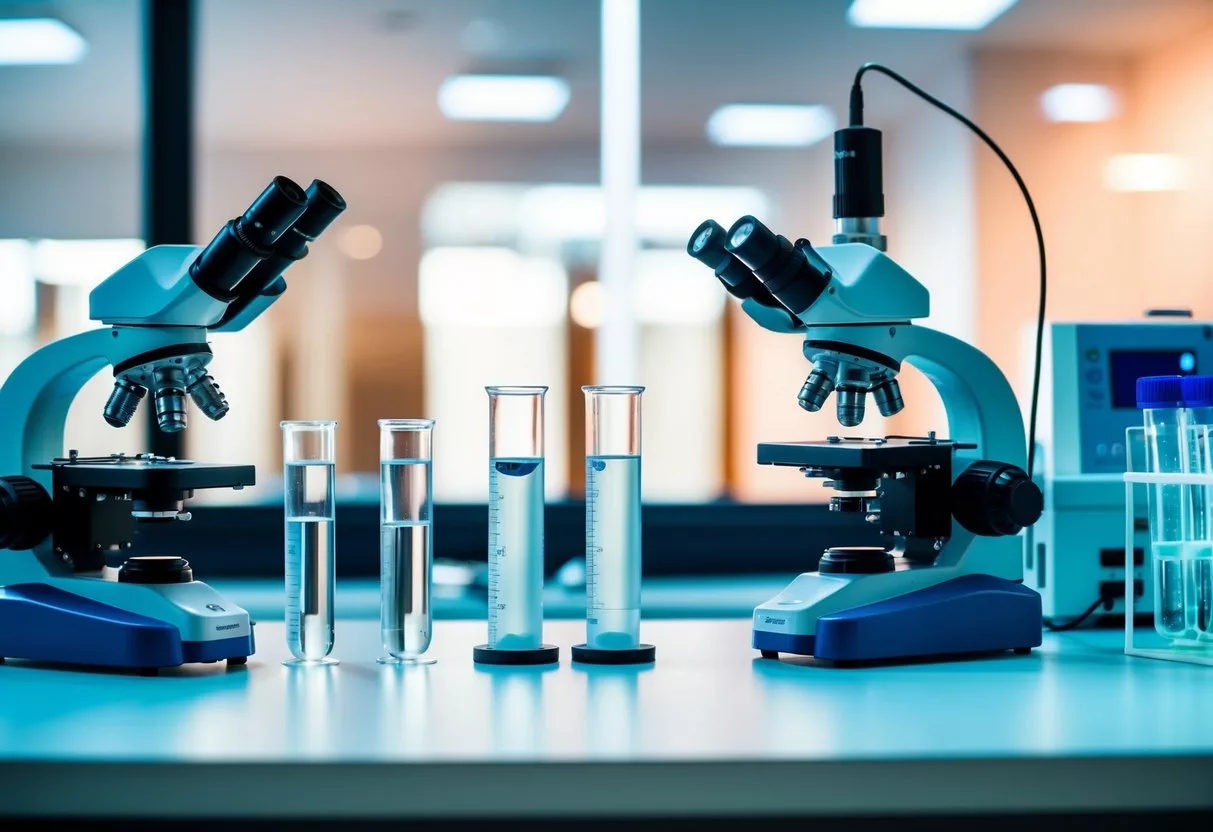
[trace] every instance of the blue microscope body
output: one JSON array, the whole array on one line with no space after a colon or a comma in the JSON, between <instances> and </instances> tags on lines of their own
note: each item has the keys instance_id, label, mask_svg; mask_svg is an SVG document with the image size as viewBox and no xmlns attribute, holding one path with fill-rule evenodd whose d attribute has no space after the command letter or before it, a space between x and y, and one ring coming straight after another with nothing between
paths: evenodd
<instances>
[{"instance_id":1,"label":"blue microscope body","mask_svg":"<svg viewBox=\"0 0 1213 832\"><path fill-rule=\"evenodd\" d=\"M308 253L307 246L346 208L343 198L327 184L316 180L306 191L285 177L277 177L243 215L230 221L207 247L156 245L103 281L90 295L90 317L104 326L48 344L18 366L0 389L0 470L14 473L0 478L0 550L0 592L0 658L154 671L187 663L220 661L242 665L255 649L249 613L194 577L189 562L174 555L125 556L132 549L137 522L167 523L191 519L183 504L198 488L241 488L254 483L254 466L205 464L144 454L83 458L74 451L64 456L64 431L68 409L85 382L108 365L114 369L114 389L102 412L110 426L125 428L150 390L160 431L175 432L185 429L187 397L211 420L228 413L228 402L207 369L212 357L208 333L240 330L267 309L287 288L281 272ZM116 568L107 556L125 558Z\"/></svg>"},{"instance_id":2,"label":"blue microscope body","mask_svg":"<svg viewBox=\"0 0 1213 832\"><path fill-rule=\"evenodd\" d=\"M940 393L952 437L829 437L821 441L759 443L757 463L795 467L833 490L829 507L852 521L856 529L878 530L883 546L854 546L844 538L821 554L817 570L799 575L781 593L754 609L753 645L766 659L794 653L833 663L866 663L1002 651L1028 651L1042 642L1040 595L1023 585L1023 529L1040 518L1043 495L1025 471L1027 443L1019 404L1004 374L984 353L955 337L912 323L929 315L928 290L884 252L878 132L859 125L837 131L835 145L837 227L833 245L818 247L776 235L752 216L741 217L729 230L708 219L692 234L687 253L709 266L751 319L769 331L803 334L802 352L813 368L798 396L801 408L815 413L833 393L840 425L851 429L862 423L868 395L885 418L904 408L897 377L905 360L924 373Z\"/></svg>"}]
</instances>

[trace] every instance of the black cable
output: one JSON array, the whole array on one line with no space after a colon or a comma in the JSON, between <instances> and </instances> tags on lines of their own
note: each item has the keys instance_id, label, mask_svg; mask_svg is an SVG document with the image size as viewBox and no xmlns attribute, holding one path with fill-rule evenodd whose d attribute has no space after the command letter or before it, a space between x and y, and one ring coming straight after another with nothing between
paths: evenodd
<instances>
[{"instance_id":1,"label":"black cable","mask_svg":"<svg viewBox=\"0 0 1213 832\"><path fill-rule=\"evenodd\" d=\"M1062 624L1054 624L1047 621L1044 625L1045 629L1054 632L1062 632L1074 629L1082 624L1101 606L1106 606L1109 610L1111 606L1111 599L1101 597L1083 612L1069 621Z\"/></svg>"},{"instance_id":2,"label":"black cable","mask_svg":"<svg viewBox=\"0 0 1213 832\"><path fill-rule=\"evenodd\" d=\"M1039 256L1040 282L1033 381L1028 432L1027 473L1031 476L1034 468L1036 427L1042 359L1043 335L1045 320L1047 281L1045 246L1041 224L1033 201L1025 183L1012 162L991 137L966 116L926 92L898 73L879 63L869 62L862 65L856 73L850 95L850 125L859 127L863 122L862 76L869 71L877 72L892 79L914 94L960 121L982 140L1006 166L1019 188L1026 202L1034 227Z\"/></svg>"}]
</instances>

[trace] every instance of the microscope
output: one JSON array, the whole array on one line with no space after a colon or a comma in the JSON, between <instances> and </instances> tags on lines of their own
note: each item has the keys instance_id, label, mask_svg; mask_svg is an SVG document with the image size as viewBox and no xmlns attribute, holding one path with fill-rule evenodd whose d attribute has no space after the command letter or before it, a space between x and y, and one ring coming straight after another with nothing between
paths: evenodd
<instances>
[{"instance_id":1,"label":"microscope","mask_svg":"<svg viewBox=\"0 0 1213 832\"><path fill-rule=\"evenodd\" d=\"M850 546L844 535L821 555L817 571L804 573L753 613L753 645L765 659L787 654L811 656L826 663L849 664L1006 651L1026 652L1041 643L1041 596L1022 584L1023 540L1019 533L1041 516L1042 494L1024 469L1027 445L1020 408L1008 380L987 355L955 337L912 323L929 315L928 290L887 255L879 221L884 213L880 163L881 133L853 122L835 133L836 232L831 245L817 247L777 235L751 215L740 218L727 230L709 219L692 234L687 253L710 267L749 317L769 331L804 334L802 351L813 367L798 395L799 406L814 413L834 394L838 421L846 429L861 424L869 395L884 418L905 407L896 377L907 360L928 377L942 397L951 438L831 436L821 441L760 442L757 463L794 467L833 490L829 509L852 519L854 528L876 528L883 546Z\"/></svg>"},{"instance_id":2,"label":"microscope","mask_svg":"<svg viewBox=\"0 0 1213 832\"><path fill-rule=\"evenodd\" d=\"M64 429L69 406L88 379L109 365L115 384L101 415L111 427L125 427L150 392L159 430L172 433L187 427L186 398L213 421L229 412L228 401L207 369L212 357L208 334L242 330L286 291L285 271L347 206L337 190L316 179L307 190L279 175L241 216L229 221L208 246L163 245L150 248L103 281L90 295L90 318L104 326L54 342L33 353L15 369L0 390L0 472L12 472L0 479L0 658L133 669L148 673L186 663L222 661L240 666L255 649L249 613L194 577L188 560L171 555L126 556L133 546L137 523L175 523L191 519L184 502L198 489L244 487L255 483L252 465L221 465L143 454L86 458L73 451L64 456ZM124 560L116 568L109 556Z\"/></svg>"}]
</instances>

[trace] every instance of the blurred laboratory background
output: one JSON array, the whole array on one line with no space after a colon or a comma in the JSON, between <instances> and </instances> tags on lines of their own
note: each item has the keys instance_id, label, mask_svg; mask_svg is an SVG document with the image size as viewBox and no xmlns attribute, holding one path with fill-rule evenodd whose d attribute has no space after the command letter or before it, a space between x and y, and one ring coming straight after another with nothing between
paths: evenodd
<instances>
[{"instance_id":1,"label":"blurred laboratory background","mask_svg":"<svg viewBox=\"0 0 1213 832\"><path fill-rule=\"evenodd\" d=\"M350 208L286 277L292 291L246 331L223 336L212 367L232 406L221 422L192 419L183 452L211 462L255 462L264 486L211 499L280 500L272 479L281 468L279 420L335 418L340 422L338 464L346 489L377 493L377 418L435 418L435 490L441 503L482 503L487 493L487 384L546 384L548 497L578 499L583 489L583 384L630 381L644 385L644 494L651 503L800 502L829 495L791 471L754 465L756 441L818 438L838 430L832 413L806 414L794 401L807 369L794 335L775 335L749 323L703 267L684 254L689 233L708 216L726 225L750 212L787 237L827 242L832 232L832 131L844 121L851 77L862 62L879 59L971 116L1014 158L1036 199L1049 248L1049 319L1125 320L1153 307L1190 307L1199 318L1213 314L1213 250L1202 246L1213 219L1213 6L1208 0L639 0L639 51L604 55L603 7L599 0L194 0L192 98L187 99L191 170L182 172L194 242L205 243L277 174L331 182ZM148 124L148 73L164 71L145 39L150 4L133 0L0 1L0 381L37 345L89 327L86 299L91 288L145 245L149 141L168 141ZM866 86L868 123L883 130L889 251L931 290L933 326L970 341L994 357L1019 390L1027 391L1037 295L1036 249L1024 202L1002 165L962 127L881 77ZM599 143L604 97L639 74L639 185L634 195L634 239L610 280L600 274L612 212L601 188L603 164L629 164L630 147ZM111 386L107 371L78 397L67 439L84 453L148 448L145 425L118 433L97 417ZM888 421L869 411L863 434L946 432L942 408L929 383L903 375L907 410Z\"/></svg>"}]
</instances>

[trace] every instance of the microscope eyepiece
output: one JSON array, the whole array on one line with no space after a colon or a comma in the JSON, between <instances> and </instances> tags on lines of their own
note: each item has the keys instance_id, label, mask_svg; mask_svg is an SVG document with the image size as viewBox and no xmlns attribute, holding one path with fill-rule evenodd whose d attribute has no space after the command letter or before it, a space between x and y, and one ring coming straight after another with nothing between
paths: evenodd
<instances>
[{"instance_id":1,"label":"microscope eyepiece","mask_svg":"<svg viewBox=\"0 0 1213 832\"><path fill-rule=\"evenodd\" d=\"M306 191L306 208L290 228L274 245L268 256L255 265L252 269L232 290L232 300L219 326L237 316L259 295L278 294L285 290L285 281L280 277L285 270L308 254L308 243L316 240L347 207L345 200L333 187L320 180L314 180ZM271 286L281 286L274 292L269 291Z\"/></svg>"},{"instance_id":2,"label":"microscope eyepiece","mask_svg":"<svg viewBox=\"0 0 1213 832\"><path fill-rule=\"evenodd\" d=\"M306 191L307 206L304 212L291 228L290 233L299 235L308 241L314 241L347 207L345 200L333 187L320 180L314 180Z\"/></svg>"},{"instance_id":3,"label":"microscope eyepiece","mask_svg":"<svg viewBox=\"0 0 1213 832\"><path fill-rule=\"evenodd\" d=\"M783 236L777 235L755 218L748 215L736 221L728 231L725 249L745 265L773 296L796 316L812 306L825 289L831 277L830 267L812 248L806 240L800 240L795 245Z\"/></svg>"},{"instance_id":4,"label":"microscope eyepiece","mask_svg":"<svg viewBox=\"0 0 1213 832\"><path fill-rule=\"evenodd\" d=\"M747 215L736 221L728 232L727 249L752 270L760 269L768 265L781 248L781 242L787 242L775 234L755 218ZM787 243L787 252L792 252L791 244Z\"/></svg>"},{"instance_id":5,"label":"microscope eyepiece","mask_svg":"<svg viewBox=\"0 0 1213 832\"><path fill-rule=\"evenodd\" d=\"M693 233L688 243L687 251L690 256L711 268L730 294L742 300L752 297L763 305L775 307L780 306L749 268L734 256L726 247L725 241L727 236L724 228L713 220L709 219L702 223Z\"/></svg>"},{"instance_id":6,"label":"microscope eyepiece","mask_svg":"<svg viewBox=\"0 0 1213 832\"><path fill-rule=\"evenodd\" d=\"M229 221L191 264L190 273L194 281L204 292L219 300L230 301L236 297L234 289L260 262L273 254L272 247L304 212L308 205L307 196L299 185L284 176L277 176L241 216Z\"/></svg>"},{"instance_id":7,"label":"microscope eyepiece","mask_svg":"<svg viewBox=\"0 0 1213 832\"><path fill-rule=\"evenodd\" d=\"M285 176L276 176L262 193L236 222L239 230L258 248L264 250L272 246L305 212L308 205L307 196L300 186Z\"/></svg>"}]
</instances>

